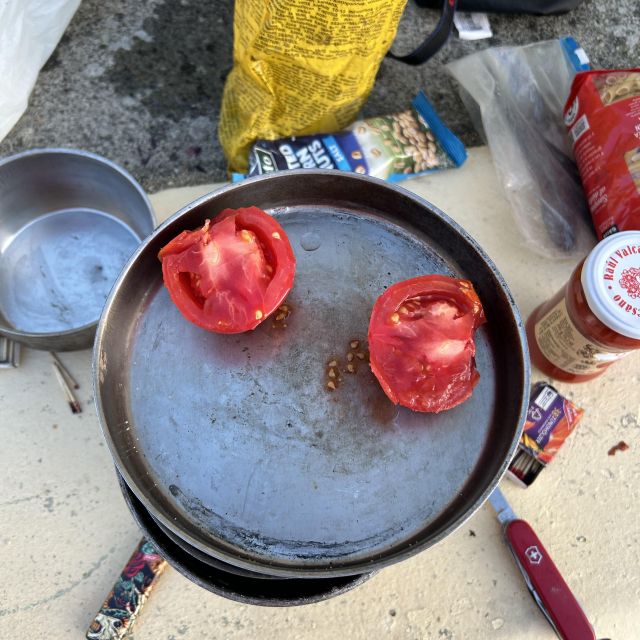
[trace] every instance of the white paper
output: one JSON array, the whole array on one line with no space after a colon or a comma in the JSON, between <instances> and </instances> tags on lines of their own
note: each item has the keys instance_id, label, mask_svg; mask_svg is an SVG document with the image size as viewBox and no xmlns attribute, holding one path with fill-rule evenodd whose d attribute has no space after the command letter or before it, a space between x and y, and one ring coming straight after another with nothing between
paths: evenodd
<instances>
[{"instance_id":1,"label":"white paper","mask_svg":"<svg viewBox=\"0 0 640 640\"><path fill-rule=\"evenodd\" d=\"M465 40L478 40L492 37L492 33L488 17L486 13L466 12L461 12L457 11L454 15L454 23L458 31L460 39Z\"/></svg>"}]
</instances>

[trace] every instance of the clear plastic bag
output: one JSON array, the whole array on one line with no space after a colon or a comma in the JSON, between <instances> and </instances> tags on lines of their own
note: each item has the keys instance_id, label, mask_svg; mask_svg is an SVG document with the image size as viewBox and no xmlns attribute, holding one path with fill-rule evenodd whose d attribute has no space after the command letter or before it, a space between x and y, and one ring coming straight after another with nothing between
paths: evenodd
<instances>
[{"instance_id":1,"label":"clear plastic bag","mask_svg":"<svg viewBox=\"0 0 640 640\"><path fill-rule=\"evenodd\" d=\"M55 48L80 3L80 0L0 0L0 141L4 138L25 111L28 103L28 99L37 79L38 73Z\"/></svg>"},{"instance_id":2,"label":"clear plastic bag","mask_svg":"<svg viewBox=\"0 0 640 640\"><path fill-rule=\"evenodd\" d=\"M447 69L461 85L460 94L472 117L475 126L485 138L491 151L494 163L526 245L534 251L548 258L565 259L585 255L595 242L587 204L563 120L563 110L575 73L589 68L587 56L571 37L519 47L497 47L484 50L448 64Z\"/></svg>"}]
</instances>

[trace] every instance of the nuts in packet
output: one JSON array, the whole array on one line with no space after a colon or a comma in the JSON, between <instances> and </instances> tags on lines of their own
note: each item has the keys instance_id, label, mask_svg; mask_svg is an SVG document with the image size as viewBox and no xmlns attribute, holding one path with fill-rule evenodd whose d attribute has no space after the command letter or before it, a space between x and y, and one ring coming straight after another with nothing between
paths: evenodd
<instances>
[{"instance_id":1,"label":"nuts in packet","mask_svg":"<svg viewBox=\"0 0 640 640\"><path fill-rule=\"evenodd\" d=\"M346 130L332 134L321 134L287 138L274 141L260 140L253 145L249 157L249 177L280 170L305 168L336 169L369 175L393 182L438 170L460 166L466 159L467 155L463 143L443 124L425 95L421 91L413 101L411 109L392 115L357 120ZM243 179L244 175L234 174L234 180Z\"/></svg>"},{"instance_id":2,"label":"nuts in packet","mask_svg":"<svg viewBox=\"0 0 640 640\"><path fill-rule=\"evenodd\" d=\"M599 239L619 231L640 229L640 68L621 70L590 71L576 75L564 111L565 121L597 234Z\"/></svg>"}]
</instances>

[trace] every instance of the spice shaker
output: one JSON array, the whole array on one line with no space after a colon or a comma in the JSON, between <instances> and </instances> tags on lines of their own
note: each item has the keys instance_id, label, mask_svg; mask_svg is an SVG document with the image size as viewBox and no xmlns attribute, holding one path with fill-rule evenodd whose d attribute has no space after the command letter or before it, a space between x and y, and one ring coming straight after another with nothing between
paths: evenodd
<instances>
[{"instance_id":1,"label":"spice shaker","mask_svg":"<svg viewBox=\"0 0 640 640\"><path fill-rule=\"evenodd\" d=\"M611 235L601 241L575 269L566 285L553 297L535 309L527 320L526 330L533 364L545 374L558 380L570 382L583 382L598 377L612 364L640 347L640 231L628 231Z\"/></svg>"}]
</instances>

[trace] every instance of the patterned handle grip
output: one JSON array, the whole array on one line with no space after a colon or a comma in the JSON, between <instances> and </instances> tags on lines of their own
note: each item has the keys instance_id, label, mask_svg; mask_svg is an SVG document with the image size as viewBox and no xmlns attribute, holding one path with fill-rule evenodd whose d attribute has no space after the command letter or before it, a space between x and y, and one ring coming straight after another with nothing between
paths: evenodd
<instances>
[{"instance_id":1,"label":"patterned handle grip","mask_svg":"<svg viewBox=\"0 0 640 640\"><path fill-rule=\"evenodd\" d=\"M159 554L153 545L143 538L128 561L102 606L86 633L87 640L119 640L123 638L130 632L136 618L140 612L150 593L166 566L166 562Z\"/></svg>"}]
</instances>

